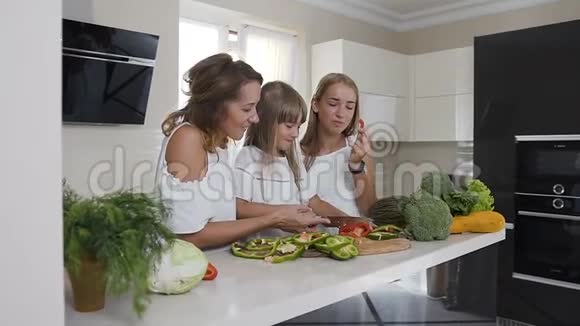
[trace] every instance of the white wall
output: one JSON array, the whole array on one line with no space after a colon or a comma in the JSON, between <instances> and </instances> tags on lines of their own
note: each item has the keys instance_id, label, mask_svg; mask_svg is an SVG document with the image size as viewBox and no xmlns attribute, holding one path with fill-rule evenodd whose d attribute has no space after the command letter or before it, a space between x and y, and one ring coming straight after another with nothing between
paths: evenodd
<instances>
[{"instance_id":1,"label":"white wall","mask_svg":"<svg viewBox=\"0 0 580 326\"><path fill-rule=\"evenodd\" d=\"M145 124L141 126L66 126L62 127L63 139L63 173L73 188L84 194L89 194L91 189L107 191L132 187L146 191L152 190L154 171L162 137L160 124L167 113L176 109L178 92L178 0L63 0L63 16L66 18L132 30L155 34L160 36L156 65L153 77Z\"/></svg>"},{"instance_id":2,"label":"white wall","mask_svg":"<svg viewBox=\"0 0 580 326\"><path fill-rule=\"evenodd\" d=\"M0 160L0 224L2 231L0 238L0 278L3 282L0 292L0 325L64 325L62 251L61 170L61 59L60 55L61 15L61 0L31 0L27 1L0 1L0 38L2 42L2 51L0 63L0 142L3 154Z\"/></svg>"}]
</instances>

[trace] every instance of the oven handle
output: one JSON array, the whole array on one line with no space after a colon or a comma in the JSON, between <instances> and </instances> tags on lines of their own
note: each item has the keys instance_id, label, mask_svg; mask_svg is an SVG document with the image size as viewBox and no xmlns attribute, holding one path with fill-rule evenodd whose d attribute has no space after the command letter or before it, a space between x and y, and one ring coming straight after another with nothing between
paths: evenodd
<instances>
[{"instance_id":1,"label":"oven handle","mask_svg":"<svg viewBox=\"0 0 580 326\"><path fill-rule=\"evenodd\" d=\"M580 290L580 284L573 283L562 281L550 279L542 277L534 276L515 272L511 274L513 278L528 281L549 285L567 288L576 290Z\"/></svg>"},{"instance_id":2,"label":"oven handle","mask_svg":"<svg viewBox=\"0 0 580 326\"><path fill-rule=\"evenodd\" d=\"M555 219L564 220L576 221L580 222L580 216L568 215L560 214L544 213L540 212L522 211L518 211L517 213L518 215L527 216L538 217Z\"/></svg>"}]
</instances>

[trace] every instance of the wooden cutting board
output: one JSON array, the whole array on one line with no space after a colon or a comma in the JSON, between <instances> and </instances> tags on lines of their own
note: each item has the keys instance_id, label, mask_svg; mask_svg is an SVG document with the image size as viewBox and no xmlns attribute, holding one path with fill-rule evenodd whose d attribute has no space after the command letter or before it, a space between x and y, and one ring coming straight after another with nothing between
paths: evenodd
<instances>
[{"instance_id":1,"label":"wooden cutting board","mask_svg":"<svg viewBox=\"0 0 580 326\"><path fill-rule=\"evenodd\" d=\"M359 250L359 255L372 255L406 250L411 247L411 241L401 238L397 239L385 240L378 241L360 237L362 238L355 238L355 244ZM330 255L319 252L315 249L311 249L304 252L303 258L314 258L327 257Z\"/></svg>"},{"instance_id":2,"label":"wooden cutting board","mask_svg":"<svg viewBox=\"0 0 580 326\"><path fill-rule=\"evenodd\" d=\"M387 240L373 240L366 238L361 237L355 239L355 244L359 250L359 255L372 255L406 250L411 247L411 241L402 238Z\"/></svg>"}]
</instances>

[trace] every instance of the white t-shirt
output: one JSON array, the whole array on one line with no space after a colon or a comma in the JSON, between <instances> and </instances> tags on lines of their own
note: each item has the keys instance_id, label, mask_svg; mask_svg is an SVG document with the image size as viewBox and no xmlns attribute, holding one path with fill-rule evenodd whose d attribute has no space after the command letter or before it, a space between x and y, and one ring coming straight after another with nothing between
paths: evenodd
<instances>
[{"instance_id":1,"label":"white t-shirt","mask_svg":"<svg viewBox=\"0 0 580 326\"><path fill-rule=\"evenodd\" d=\"M315 193L323 200L334 206L350 216L362 216L356 203L356 199L353 175L348 168L348 163L355 138L352 136L347 139L345 147L328 154L317 156L312 166L309 170L307 176L308 183L309 191Z\"/></svg>"},{"instance_id":2,"label":"white t-shirt","mask_svg":"<svg viewBox=\"0 0 580 326\"><path fill-rule=\"evenodd\" d=\"M300 190L296 184L294 176L286 157L274 157L272 162L265 164L264 158L266 154L261 150L254 146L244 146L237 155L235 162L234 176L235 180L234 192L236 197L252 203L258 203L274 205L306 205L311 198L316 194L311 192L312 188L307 187L306 180L306 172L302 161L299 156L300 175L299 180ZM290 235L290 234L277 229L271 229L259 233L255 237L278 237Z\"/></svg>"},{"instance_id":3,"label":"white t-shirt","mask_svg":"<svg viewBox=\"0 0 580 326\"><path fill-rule=\"evenodd\" d=\"M176 178L168 172L165 154L168 142L177 130L188 123L183 123L174 129L170 136L163 140L161 152L159 158L155 183L160 193L162 199L166 200L172 212L167 223L168 228L176 234L189 234L201 231L208 222L226 221L235 220L236 216L235 198L233 192L233 175L228 155L228 150L220 148L216 149L216 153L207 153L208 166L206 175L200 180L183 182Z\"/></svg>"}]
</instances>

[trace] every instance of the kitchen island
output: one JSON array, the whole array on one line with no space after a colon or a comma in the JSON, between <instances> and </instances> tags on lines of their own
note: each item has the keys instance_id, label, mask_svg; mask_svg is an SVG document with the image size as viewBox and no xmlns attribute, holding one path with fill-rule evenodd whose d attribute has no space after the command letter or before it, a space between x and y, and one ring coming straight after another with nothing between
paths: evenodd
<instances>
[{"instance_id":1,"label":"kitchen island","mask_svg":"<svg viewBox=\"0 0 580 326\"><path fill-rule=\"evenodd\" d=\"M122 326L126 325L143 326L164 326L273 325L345 299L390 282L497 243L505 239L505 230L496 233L451 235L446 241L414 242L409 250L370 256L360 256L348 261L338 261L328 258L304 258L276 265L262 261L237 258L228 251L209 253L208 258L219 270L218 278L213 281L205 281L186 294L174 296L154 295L143 319L139 320L132 311L130 296L107 298L106 309L93 313L80 313L73 311L71 293L67 288L66 326Z\"/></svg>"}]
</instances>

